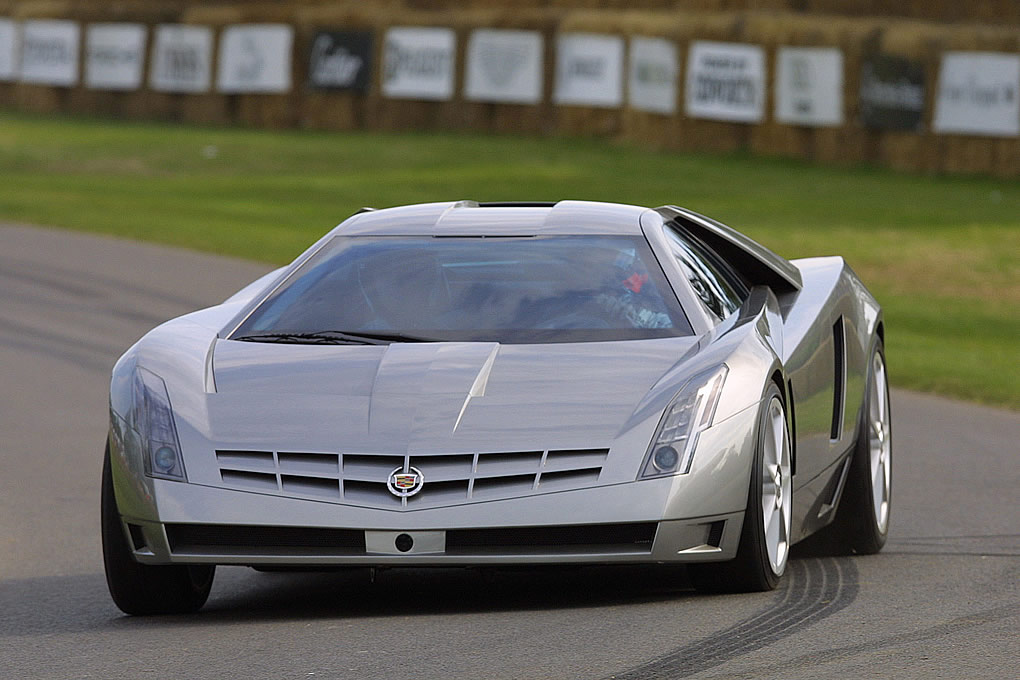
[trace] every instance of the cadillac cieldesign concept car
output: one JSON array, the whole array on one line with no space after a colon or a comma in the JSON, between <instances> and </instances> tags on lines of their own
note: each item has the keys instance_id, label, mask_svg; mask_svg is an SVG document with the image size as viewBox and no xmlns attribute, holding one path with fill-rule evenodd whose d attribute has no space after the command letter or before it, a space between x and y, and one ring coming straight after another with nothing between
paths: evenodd
<instances>
[{"instance_id":1,"label":"cadillac cieldesign concept car","mask_svg":"<svg viewBox=\"0 0 1020 680\"><path fill-rule=\"evenodd\" d=\"M335 228L289 265L267 275L217 306L174 319L150 331L121 357L112 372L109 433L102 485L103 544L108 586L118 607L133 614L194 611L208 598L216 565L247 565L258 569L686 563L693 584L710 590L774 589L784 572L792 545L810 535L842 552L876 553L886 541L890 513L891 428L881 308L840 256L787 261L731 228L689 210L574 201L511 204L462 201L360 211Z\"/></svg>"}]
</instances>

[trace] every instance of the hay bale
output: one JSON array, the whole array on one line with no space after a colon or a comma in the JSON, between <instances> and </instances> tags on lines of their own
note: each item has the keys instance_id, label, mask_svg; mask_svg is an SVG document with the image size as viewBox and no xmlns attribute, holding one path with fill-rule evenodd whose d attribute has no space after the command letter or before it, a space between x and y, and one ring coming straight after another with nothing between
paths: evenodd
<instances>
[{"instance_id":1,"label":"hay bale","mask_svg":"<svg viewBox=\"0 0 1020 680\"><path fill-rule=\"evenodd\" d=\"M835 127L794 126L775 122L775 99L770 102L769 121L753 139L753 149L758 152L802 157L809 160L843 164L854 164L873 160L869 153L875 146L872 134L860 127L857 121L857 96L860 84L859 77L864 46L870 41L879 29L879 22L841 17L828 17L822 22L813 17L798 16L786 18L780 26L771 27L777 39L770 42L773 51L783 46L800 47L833 47L839 49L843 58L843 125ZM770 93L774 98L776 66L774 59L770 69ZM770 136L764 133L769 130L774 130Z\"/></svg>"},{"instance_id":2,"label":"hay bale","mask_svg":"<svg viewBox=\"0 0 1020 680\"><path fill-rule=\"evenodd\" d=\"M211 93L205 94L186 94L176 95L179 117L180 121L203 125L227 125L236 121L236 111L230 98L219 94Z\"/></svg>"},{"instance_id":3,"label":"hay bale","mask_svg":"<svg viewBox=\"0 0 1020 680\"><path fill-rule=\"evenodd\" d=\"M504 9L473 13L466 22L457 28L458 50L458 64L462 85L456 96L458 103L459 127L479 131L502 133L542 134L552 132L555 128L552 102L552 82L550 74L555 68L555 38L560 13L534 10L513 11ZM539 103L533 105L504 102L492 102L474 101L467 98L465 92L467 78L468 46L472 33L479 29L516 30L532 31L541 34L543 49L542 95Z\"/></svg>"},{"instance_id":4,"label":"hay bale","mask_svg":"<svg viewBox=\"0 0 1020 680\"><path fill-rule=\"evenodd\" d=\"M960 173L1000 173L1009 171L1000 160L1000 148L1016 147L1018 140L1001 140L994 137L947 134L937 134L930 129L937 104L938 75L943 54L948 51L961 50L998 51L1015 53L1020 51L1020 26L988 26L968 24L951 26L919 21L899 21L891 24L883 33L881 47L883 51L908 57L922 62L925 68L927 84L925 128L919 135L923 142L917 146L907 145L890 137L878 162L898 169ZM1011 175L1020 175L1020 163L1016 163Z\"/></svg>"},{"instance_id":5,"label":"hay bale","mask_svg":"<svg viewBox=\"0 0 1020 680\"><path fill-rule=\"evenodd\" d=\"M1020 140L1015 139L998 139L993 141L992 148L993 158L991 172L995 176L1007 178L1020 176Z\"/></svg>"},{"instance_id":6,"label":"hay bale","mask_svg":"<svg viewBox=\"0 0 1020 680\"><path fill-rule=\"evenodd\" d=\"M366 103L369 98L378 97L378 91L373 86L366 92L317 90L309 88L308 63L313 41L318 30L335 30L364 31L372 34L374 47L380 42L379 13L388 7L386 3L337 2L324 5L315 4L294 8L295 42L294 82L295 86L297 124L307 128L349 130L363 127L367 124ZM373 74L378 65L378 53L372 55Z\"/></svg>"},{"instance_id":7,"label":"hay bale","mask_svg":"<svg viewBox=\"0 0 1020 680\"><path fill-rule=\"evenodd\" d=\"M689 52L692 42L703 40L725 42L748 43L744 30L746 17L738 13L682 14L673 35L679 51L678 115L684 119L677 145L679 149L721 152L730 152L749 148L751 129L749 124L694 118L685 113L686 87L686 75Z\"/></svg>"}]
</instances>

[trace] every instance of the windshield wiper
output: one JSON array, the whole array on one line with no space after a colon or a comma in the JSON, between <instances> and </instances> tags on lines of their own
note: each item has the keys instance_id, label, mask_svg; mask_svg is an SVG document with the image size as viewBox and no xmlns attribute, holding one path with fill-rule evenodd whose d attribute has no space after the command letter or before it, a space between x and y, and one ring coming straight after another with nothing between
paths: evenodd
<instances>
[{"instance_id":1,"label":"windshield wiper","mask_svg":"<svg viewBox=\"0 0 1020 680\"><path fill-rule=\"evenodd\" d=\"M379 341L380 343L399 342L440 342L438 339L397 332L378 332L372 331L364 332L360 331L350 332L330 331L330 333L337 333L351 339L359 339L367 341Z\"/></svg>"},{"instance_id":2,"label":"windshield wiper","mask_svg":"<svg viewBox=\"0 0 1020 680\"><path fill-rule=\"evenodd\" d=\"M325 330L313 332L283 332L261 333L238 336L230 339L241 341L275 343L343 345L348 344L379 345L389 344L393 342L432 342L432 339L419 337L400 333L348 332Z\"/></svg>"}]
</instances>

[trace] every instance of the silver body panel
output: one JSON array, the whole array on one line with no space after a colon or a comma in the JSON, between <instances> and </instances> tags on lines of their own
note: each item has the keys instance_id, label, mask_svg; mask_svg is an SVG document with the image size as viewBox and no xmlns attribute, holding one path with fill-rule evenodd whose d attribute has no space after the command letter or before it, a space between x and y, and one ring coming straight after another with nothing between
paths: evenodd
<instances>
[{"instance_id":1,"label":"silver body panel","mask_svg":"<svg viewBox=\"0 0 1020 680\"><path fill-rule=\"evenodd\" d=\"M413 206L355 215L318 242L292 264L265 276L221 305L167 322L144 336L117 362L111 384L111 461L118 506L140 562L275 565L447 565L702 561L728 560L736 554L757 435L759 402L770 380L776 380L793 406L790 424L795 443L793 537L799 540L832 520L843 464L856 436L870 349L880 331L881 308L838 256L788 262L751 242L727 236L757 262L749 272L780 275L786 284L757 280L742 308L719 323L698 312L693 291L662 243L663 213L633 206L565 201L550 207L482 207L469 202ZM371 346L318 346L248 343L226 339L260 301L335 234L515 235L599 233L644 234L694 328L695 336L632 341L520 345L452 342ZM702 433L688 474L637 480L641 466L665 409L690 376L724 362L730 369L712 426ZM169 395L188 479L187 483L145 476L137 439L128 426L131 376L138 365L162 377ZM422 494L402 500L384 492L373 475L409 461L426 471ZM196 540L191 529L210 526L255 531L252 541ZM266 531L306 531L309 542L255 540ZM535 531L533 544L499 540L493 529ZM332 545L320 530L354 532L356 547ZM593 530L598 539L575 538L557 545L549 536ZM415 546L403 553L392 542L403 532L412 536Z\"/></svg>"}]
</instances>

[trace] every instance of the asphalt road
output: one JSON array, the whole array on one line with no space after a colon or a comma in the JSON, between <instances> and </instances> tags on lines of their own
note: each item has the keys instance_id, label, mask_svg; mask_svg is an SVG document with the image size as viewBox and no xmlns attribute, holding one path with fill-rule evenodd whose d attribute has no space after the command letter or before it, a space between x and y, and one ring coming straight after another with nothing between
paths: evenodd
<instances>
[{"instance_id":1,"label":"asphalt road","mask_svg":"<svg viewBox=\"0 0 1020 680\"><path fill-rule=\"evenodd\" d=\"M887 549L879 556L848 558L793 557L782 589L766 594L705 596L688 589L682 569L589 568L577 571L503 571L490 578L468 570L386 571L372 584L365 571L336 574L264 574L241 568L220 569L209 603L197 616L129 618L117 611L106 591L99 541L99 488L109 370L118 355L146 330L172 316L217 302L266 269L258 264L54 230L0 225L0 678L713 678L1017 678L1020 631L1020 415L897 390L893 395L895 442L893 525Z\"/></svg>"}]
</instances>

